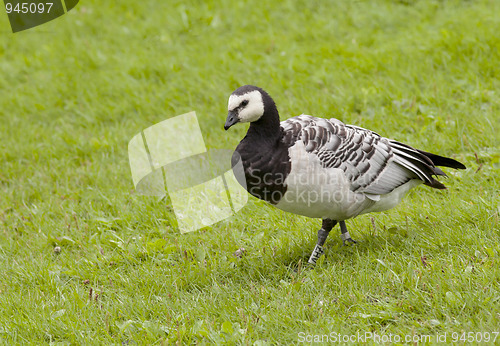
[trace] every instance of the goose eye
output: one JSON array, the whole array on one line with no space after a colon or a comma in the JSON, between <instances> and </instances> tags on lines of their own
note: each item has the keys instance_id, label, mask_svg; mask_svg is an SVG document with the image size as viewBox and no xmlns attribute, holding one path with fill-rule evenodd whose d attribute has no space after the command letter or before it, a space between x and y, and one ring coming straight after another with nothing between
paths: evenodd
<instances>
[{"instance_id":1,"label":"goose eye","mask_svg":"<svg viewBox=\"0 0 500 346\"><path fill-rule=\"evenodd\" d=\"M243 107L247 106L249 102L248 100L243 100L240 105Z\"/></svg>"}]
</instances>

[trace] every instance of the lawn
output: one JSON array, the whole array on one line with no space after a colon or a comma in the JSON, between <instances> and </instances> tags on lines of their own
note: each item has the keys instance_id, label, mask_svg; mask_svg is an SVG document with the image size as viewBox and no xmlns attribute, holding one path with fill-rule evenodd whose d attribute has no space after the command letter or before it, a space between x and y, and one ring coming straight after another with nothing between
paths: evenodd
<instances>
[{"instance_id":1,"label":"lawn","mask_svg":"<svg viewBox=\"0 0 500 346\"><path fill-rule=\"evenodd\" d=\"M435 343L444 336L447 342L494 339L500 331L500 140L500 1L284 1L280 2L220 1L129 1L82 1L68 14L35 28L12 35L6 14L0 14L0 339L5 344L171 344L216 343L261 345L298 343L350 335L373 336L364 341L376 343L375 337ZM246 206L233 217L198 231L180 234L168 199L135 195L126 149L131 138L145 128L176 115L196 110L207 149L233 149L246 132L246 125L223 131L229 93L244 83L261 86L273 96L283 119L304 113L322 117L334 117L431 152L456 158L469 168L463 172L446 169L448 190L440 191L423 186L413 190L399 207L387 212L361 216L346 223L357 245L342 248L337 225L325 245L326 253L314 268L307 265L321 221L284 213L252 197ZM241 247L247 250L241 258L232 254Z\"/></svg>"}]
</instances>

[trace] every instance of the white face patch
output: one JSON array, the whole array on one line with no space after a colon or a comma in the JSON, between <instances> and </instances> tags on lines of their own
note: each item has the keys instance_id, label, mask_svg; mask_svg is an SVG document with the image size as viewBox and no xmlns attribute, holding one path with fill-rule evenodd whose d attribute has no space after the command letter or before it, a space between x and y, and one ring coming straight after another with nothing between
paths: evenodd
<instances>
[{"instance_id":1,"label":"white face patch","mask_svg":"<svg viewBox=\"0 0 500 346\"><path fill-rule=\"evenodd\" d=\"M242 95L231 95L229 99L228 106L228 111L232 111L237 109L239 121L242 122L253 122L258 120L264 113L264 105L261 93L257 90L255 90ZM246 105L241 103L247 101Z\"/></svg>"}]
</instances>

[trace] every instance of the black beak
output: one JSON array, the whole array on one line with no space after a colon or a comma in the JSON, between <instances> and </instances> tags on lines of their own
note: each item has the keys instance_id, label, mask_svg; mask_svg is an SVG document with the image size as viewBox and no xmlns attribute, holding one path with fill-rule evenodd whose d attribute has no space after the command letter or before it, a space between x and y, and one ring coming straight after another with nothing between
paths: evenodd
<instances>
[{"instance_id":1,"label":"black beak","mask_svg":"<svg viewBox=\"0 0 500 346\"><path fill-rule=\"evenodd\" d=\"M227 130L232 126L240 121L239 120L239 119L236 112L234 111L229 111L228 114L227 119L224 126L224 129Z\"/></svg>"}]
</instances>

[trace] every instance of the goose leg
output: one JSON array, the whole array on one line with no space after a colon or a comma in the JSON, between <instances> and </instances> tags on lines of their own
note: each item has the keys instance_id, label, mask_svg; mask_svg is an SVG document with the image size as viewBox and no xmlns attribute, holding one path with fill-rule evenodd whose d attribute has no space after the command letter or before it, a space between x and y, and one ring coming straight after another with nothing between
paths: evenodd
<instances>
[{"instance_id":1,"label":"goose leg","mask_svg":"<svg viewBox=\"0 0 500 346\"><path fill-rule=\"evenodd\" d=\"M308 261L308 263L313 264L315 264L319 257L324 253L323 246L327 238L329 233L334 226L338 222L330 219L323 219L322 223L322 227L318 232L318 241Z\"/></svg>"},{"instance_id":2,"label":"goose leg","mask_svg":"<svg viewBox=\"0 0 500 346\"><path fill-rule=\"evenodd\" d=\"M341 231L341 237L344 246L346 245L346 241L354 244L357 243L356 241L352 239L346 227L345 221L340 221L339 224Z\"/></svg>"}]
</instances>

